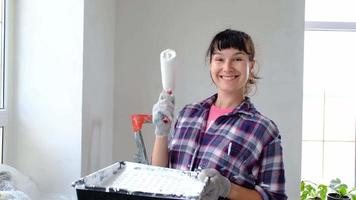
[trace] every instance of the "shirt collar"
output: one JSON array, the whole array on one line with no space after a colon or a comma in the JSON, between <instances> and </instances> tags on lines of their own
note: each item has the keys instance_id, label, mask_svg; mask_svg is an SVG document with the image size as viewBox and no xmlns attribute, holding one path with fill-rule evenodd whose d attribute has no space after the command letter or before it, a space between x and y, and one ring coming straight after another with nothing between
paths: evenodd
<instances>
[{"instance_id":1,"label":"shirt collar","mask_svg":"<svg viewBox=\"0 0 356 200\"><path fill-rule=\"evenodd\" d=\"M239 113L248 115L252 116L257 111L251 101L249 97L245 97L244 101L235 108L230 114L233 115ZM210 97L204 100L200 103L200 106L207 110L209 110L217 98L217 94L215 94Z\"/></svg>"}]
</instances>

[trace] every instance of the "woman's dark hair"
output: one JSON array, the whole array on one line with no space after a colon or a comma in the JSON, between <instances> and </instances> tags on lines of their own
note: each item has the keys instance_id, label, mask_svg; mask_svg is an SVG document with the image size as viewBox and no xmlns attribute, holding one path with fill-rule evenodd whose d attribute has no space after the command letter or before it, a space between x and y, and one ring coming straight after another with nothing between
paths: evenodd
<instances>
[{"instance_id":1,"label":"woman's dark hair","mask_svg":"<svg viewBox=\"0 0 356 200\"><path fill-rule=\"evenodd\" d=\"M211 42L206 54L206 58L210 61L208 62L211 63L213 54L217 50L221 51L221 50L225 49L234 48L244 52L248 55L250 61L255 61L255 51L254 44L251 37L246 33L241 31L227 29L215 35L215 36ZM258 70L253 70L249 79L246 86L246 94L248 94L251 90L252 86L256 86L256 80L260 78L254 73Z\"/></svg>"}]
</instances>

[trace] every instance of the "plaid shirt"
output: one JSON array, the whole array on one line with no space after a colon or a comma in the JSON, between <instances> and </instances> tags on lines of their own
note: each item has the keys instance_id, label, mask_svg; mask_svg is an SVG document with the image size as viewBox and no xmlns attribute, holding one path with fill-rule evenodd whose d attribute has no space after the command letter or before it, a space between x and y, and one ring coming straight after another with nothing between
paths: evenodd
<instances>
[{"instance_id":1,"label":"plaid shirt","mask_svg":"<svg viewBox=\"0 0 356 200\"><path fill-rule=\"evenodd\" d=\"M255 108L248 97L237 107L231 112L216 119L209 129L206 130L207 120L210 108L218 96L215 95L199 103L187 105L183 108L178 117L170 139L169 150L169 167L184 170L197 170L207 168L215 168L233 183L247 188L254 189L259 192L264 199L287 199L285 192L285 182L281 140L278 129L274 122L259 113Z\"/></svg>"}]
</instances>

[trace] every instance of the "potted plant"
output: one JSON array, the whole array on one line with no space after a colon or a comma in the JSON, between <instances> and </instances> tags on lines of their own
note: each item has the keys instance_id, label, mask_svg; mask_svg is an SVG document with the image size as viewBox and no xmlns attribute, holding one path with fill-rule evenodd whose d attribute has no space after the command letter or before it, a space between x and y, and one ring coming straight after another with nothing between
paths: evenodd
<instances>
[{"instance_id":1,"label":"potted plant","mask_svg":"<svg viewBox=\"0 0 356 200\"><path fill-rule=\"evenodd\" d=\"M340 179L338 178L331 180L329 187L335 192L329 193L328 192L327 199L328 200L356 200L356 187L354 187L350 189L348 189L348 187L346 184L342 183Z\"/></svg>"},{"instance_id":2,"label":"potted plant","mask_svg":"<svg viewBox=\"0 0 356 200\"><path fill-rule=\"evenodd\" d=\"M323 184L320 184L318 185L312 182L308 181L301 181L301 186L300 199L303 200L325 200L326 198L327 190L327 186Z\"/></svg>"}]
</instances>

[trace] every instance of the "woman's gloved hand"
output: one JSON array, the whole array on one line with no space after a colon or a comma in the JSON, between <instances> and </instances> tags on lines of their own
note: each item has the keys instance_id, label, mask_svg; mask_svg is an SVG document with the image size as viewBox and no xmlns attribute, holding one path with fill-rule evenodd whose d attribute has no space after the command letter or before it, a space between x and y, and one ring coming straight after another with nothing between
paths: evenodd
<instances>
[{"instance_id":1,"label":"woman's gloved hand","mask_svg":"<svg viewBox=\"0 0 356 200\"><path fill-rule=\"evenodd\" d=\"M230 191L231 185L230 181L225 177L220 174L216 169L204 169L199 173L198 177L201 181L205 181L208 177L208 181L201 195L201 199L208 200L216 200L220 197L228 197Z\"/></svg>"},{"instance_id":2,"label":"woman's gloved hand","mask_svg":"<svg viewBox=\"0 0 356 200\"><path fill-rule=\"evenodd\" d=\"M167 91L163 90L160 95L159 98L158 102L153 106L152 113L152 121L155 126L155 134L158 136L165 136L169 135L171 127L171 126L174 116L175 98L171 91Z\"/></svg>"}]
</instances>

